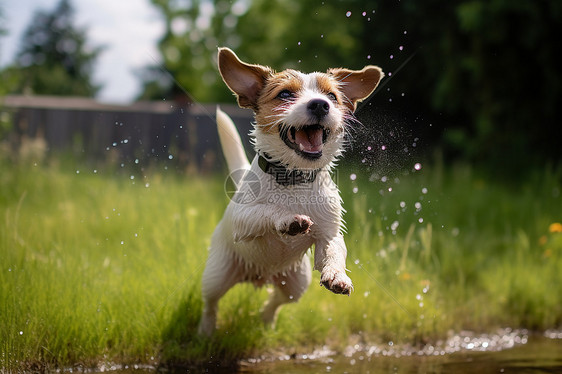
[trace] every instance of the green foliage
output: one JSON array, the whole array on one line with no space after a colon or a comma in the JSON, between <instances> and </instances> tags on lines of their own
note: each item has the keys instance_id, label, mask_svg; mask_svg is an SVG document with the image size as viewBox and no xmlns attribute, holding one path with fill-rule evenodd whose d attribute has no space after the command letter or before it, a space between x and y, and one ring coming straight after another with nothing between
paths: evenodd
<instances>
[{"instance_id":1,"label":"green foliage","mask_svg":"<svg viewBox=\"0 0 562 374\"><path fill-rule=\"evenodd\" d=\"M349 177L351 171L340 168L338 176L346 207L348 267L356 289L350 297L333 295L319 286L319 272L314 272L311 287L299 302L282 307L275 331L261 326L259 310L267 298L267 291L248 285L237 285L221 300L217 334L209 340L195 336L201 310L200 283L210 237L227 203L221 178L192 179L154 172L141 176L54 166L44 168L3 163L0 185L0 367L13 370L95 365L101 362L145 363L179 365L227 365L238 358L274 352L310 352L313 346L326 344L341 350L351 338L373 343L387 342L421 344L443 338L451 330L470 329L485 333L499 326L524 327L540 330L562 326L562 215L560 174L552 171L531 176L526 183L516 186L491 183L467 166L446 171L425 164L423 171L383 177L357 172L353 181Z\"/></svg>"},{"instance_id":2,"label":"green foliage","mask_svg":"<svg viewBox=\"0 0 562 374\"><path fill-rule=\"evenodd\" d=\"M156 98L165 97L173 84L178 84L199 101L232 101L231 95L219 78L215 65L216 47L224 45L235 49L243 60L269 65L277 69L291 67L306 71L321 71L334 66L360 68L367 64L380 65L387 74L377 98L375 112L383 106L408 118L422 116L426 121L410 125L411 131L443 141L449 155L484 164L496 172L517 175L520 169L546 161L560 162L558 139L562 137L562 127L558 126L561 90L560 60L556 38L562 24L562 7L559 1L517 1L493 0L372 2L303 0L230 2L222 0L181 3L164 0L153 0L166 19L167 30L159 45L164 68L176 79L175 83L160 72L144 77L148 87L145 96Z\"/></svg>"},{"instance_id":3,"label":"green foliage","mask_svg":"<svg viewBox=\"0 0 562 374\"><path fill-rule=\"evenodd\" d=\"M37 11L25 32L16 59L15 65L7 69L2 75L10 76L14 81L9 86L9 93L28 93L50 95L59 95L94 96L100 87L94 84L92 80L93 68L95 61L101 50L87 45L86 32L74 26L74 11L69 0L61 0L51 12Z\"/></svg>"},{"instance_id":4,"label":"green foliage","mask_svg":"<svg viewBox=\"0 0 562 374\"><path fill-rule=\"evenodd\" d=\"M234 27L237 21L237 17L243 6L241 1L233 4L223 0L213 2L202 0L181 3L162 0L153 0L153 4L160 10L164 17L166 24L166 30L158 45L162 60L162 66L153 66L148 68L143 72L144 90L140 97L144 99L161 99L174 93L176 84L199 101L215 101L219 98L226 99L229 94L220 80L213 62L216 58L217 46L229 44L227 41L234 37Z\"/></svg>"}]
</instances>

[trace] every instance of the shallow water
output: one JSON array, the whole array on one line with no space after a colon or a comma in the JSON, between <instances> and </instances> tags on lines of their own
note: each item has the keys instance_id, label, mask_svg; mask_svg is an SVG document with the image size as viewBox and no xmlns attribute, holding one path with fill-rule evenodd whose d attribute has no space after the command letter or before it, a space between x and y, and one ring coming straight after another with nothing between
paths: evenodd
<instances>
[{"instance_id":1,"label":"shallow water","mask_svg":"<svg viewBox=\"0 0 562 374\"><path fill-rule=\"evenodd\" d=\"M437 352L433 355L420 355L420 351L407 355L395 355L387 356L381 353L369 355L369 351L361 349L350 355L328 355L312 359L301 357L295 359L246 365L242 368L240 372L277 374L326 373L353 373L364 374L397 373L401 374L426 373L442 374L449 373L461 374L476 373L480 374L495 373L562 373L562 339L553 339L538 335L532 335L525 339L524 343L514 344L512 348L502 349L498 351L479 351L463 348L453 353Z\"/></svg>"},{"instance_id":2,"label":"shallow water","mask_svg":"<svg viewBox=\"0 0 562 374\"><path fill-rule=\"evenodd\" d=\"M269 374L295 374L328 373L373 374L391 373L402 374L438 374L539 373L562 373L562 331L541 334L529 334L524 330L504 330L495 334L477 335L470 333L458 334L432 346L416 349L406 346L398 347L393 345L375 346L356 345L348 347L343 353L336 353L323 348L307 355L252 359L242 362L239 370L209 368L189 369L185 368L179 369L167 368L164 372L169 374L184 373L232 373ZM133 374L162 372L155 367L148 365L135 368L109 365L88 372L107 372L118 374Z\"/></svg>"}]
</instances>

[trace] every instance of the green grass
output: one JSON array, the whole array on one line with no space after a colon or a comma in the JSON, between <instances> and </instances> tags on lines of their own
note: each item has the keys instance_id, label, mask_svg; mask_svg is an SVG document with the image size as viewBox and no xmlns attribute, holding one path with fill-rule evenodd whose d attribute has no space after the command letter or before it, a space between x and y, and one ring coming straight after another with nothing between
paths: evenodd
<instances>
[{"instance_id":1,"label":"green grass","mask_svg":"<svg viewBox=\"0 0 562 374\"><path fill-rule=\"evenodd\" d=\"M2 162L0 177L0 367L9 370L95 365L101 361L133 363L198 364L209 362L226 362L261 353L306 351L315 345L328 344L338 349L356 335L368 342L422 343L444 337L449 330L469 329L486 332L500 326L523 327L538 330L562 327L562 236L551 223L562 222L561 176L554 172L536 173L522 184L491 183L468 167L443 168L425 165L422 170L385 178L357 172L357 179L350 180L351 171L341 168L338 177L346 207L348 267L356 289L351 297L335 296L319 286L319 275L316 271L310 288L300 302L283 307L275 331L260 325L259 310L267 296L267 290L239 284L221 300L218 333L211 339L200 339L195 333L201 308L200 281L212 232L228 201L223 191L223 177L194 178L153 171L146 177L119 173L51 167L16 166Z\"/></svg>"}]
</instances>

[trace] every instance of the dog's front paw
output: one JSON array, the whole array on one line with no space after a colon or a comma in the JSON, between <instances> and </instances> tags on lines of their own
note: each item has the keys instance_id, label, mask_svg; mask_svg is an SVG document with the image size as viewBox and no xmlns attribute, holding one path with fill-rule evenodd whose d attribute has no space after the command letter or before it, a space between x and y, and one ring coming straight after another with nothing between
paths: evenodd
<instances>
[{"instance_id":1,"label":"dog's front paw","mask_svg":"<svg viewBox=\"0 0 562 374\"><path fill-rule=\"evenodd\" d=\"M279 233L283 235L286 234L293 236L300 234L305 234L309 232L311 227L313 223L309 216L303 215L296 215L285 222L282 222L277 229Z\"/></svg>"},{"instance_id":2,"label":"dog's front paw","mask_svg":"<svg viewBox=\"0 0 562 374\"><path fill-rule=\"evenodd\" d=\"M351 280L344 272L338 271L331 267L327 266L322 270L321 277L321 285L322 285L331 291L336 294L340 294L349 295L353 289L353 285Z\"/></svg>"}]
</instances>

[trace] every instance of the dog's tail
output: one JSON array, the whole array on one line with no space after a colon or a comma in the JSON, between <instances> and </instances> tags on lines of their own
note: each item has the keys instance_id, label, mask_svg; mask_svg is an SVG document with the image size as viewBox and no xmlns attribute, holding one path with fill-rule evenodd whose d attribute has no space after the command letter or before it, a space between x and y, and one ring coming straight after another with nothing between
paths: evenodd
<instances>
[{"instance_id":1,"label":"dog's tail","mask_svg":"<svg viewBox=\"0 0 562 374\"><path fill-rule=\"evenodd\" d=\"M244 169L246 170L250 168L250 164L248 160L238 132L231 118L217 106L216 114L216 118L219 136L223 152L227 162L229 171L231 173L237 170Z\"/></svg>"}]
</instances>

